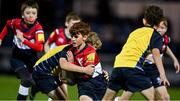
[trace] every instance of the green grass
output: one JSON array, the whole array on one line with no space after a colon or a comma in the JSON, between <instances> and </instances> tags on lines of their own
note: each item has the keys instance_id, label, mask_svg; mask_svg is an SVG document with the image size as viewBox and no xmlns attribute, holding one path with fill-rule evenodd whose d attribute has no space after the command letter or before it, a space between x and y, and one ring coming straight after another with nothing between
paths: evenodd
<instances>
[{"instance_id":1,"label":"green grass","mask_svg":"<svg viewBox=\"0 0 180 101\"><path fill-rule=\"evenodd\" d=\"M17 93L20 81L21 80L19 80L14 76L4 75L0 75L0 92L1 90L0 96L0 100L15 100L16 98ZM180 95L179 97L180 92L180 88L170 88L172 87L168 88L168 91L171 97L171 100L180 100ZM78 99L78 95L77 91L76 86L69 86L68 88L70 100L76 100ZM48 97L46 95L39 92L36 97L35 100L45 100L47 101ZM144 97L139 93L135 93L133 97L132 96L132 100L144 100ZM121 91L117 94L120 95L121 95L122 91Z\"/></svg>"}]
</instances>

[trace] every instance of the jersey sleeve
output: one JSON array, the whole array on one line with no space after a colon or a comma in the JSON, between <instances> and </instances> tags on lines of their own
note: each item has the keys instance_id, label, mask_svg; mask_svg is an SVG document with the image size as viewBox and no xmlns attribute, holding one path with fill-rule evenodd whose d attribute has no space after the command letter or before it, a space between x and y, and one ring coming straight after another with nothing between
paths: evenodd
<instances>
[{"instance_id":1,"label":"jersey sleeve","mask_svg":"<svg viewBox=\"0 0 180 101\"><path fill-rule=\"evenodd\" d=\"M3 29L0 35L0 39L3 40L5 36L6 36L8 32L8 28L14 29L13 28L13 21L15 20L11 19L13 20L8 20L6 23L6 24Z\"/></svg>"},{"instance_id":2,"label":"jersey sleeve","mask_svg":"<svg viewBox=\"0 0 180 101\"><path fill-rule=\"evenodd\" d=\"M158 48L161 52L161 50L163 43L163 38L158 32L154 31L152 37L151 38L150 47L151 51L153 48Z\"/></svg>"},{"instance_id":3,"label":"jersey sleeve","mask_svg":"<svg viewBox=\"0 0 180 101\"><path fill-rule=\"evenodd\" d=\"M47 40L47 41L49 44L55 42L57 37L57 33L55 32L59 29L55 29L50 35L48 39Z\"/></svg>"},{"instance_id":4,"label":"jersey sleeve","mask_svg":"<svg viewBox=\"0 0 180 101\"><path fill-rule=\"evenodd\" d=\"M36 30L35 35L35 43L30 42L30 41L25 39L23 43L24 44L28 45L28 46L37 51L42 51L43 50L44 36L44 32L41 26L39 25Z\"/></svg>"},{"instance_id":5,"label":"jersey sleeve","mask_svg":"<svg viewBox=\"0 0 180 101\"><path fill-rule=\"evenodd\" d=\"M62 54L60 54L61 56L62 57L67 59L67 51L69 51L72 46L73 45L69 45L65 47L64 48L60 53Z\"/></svg>"},{"instance_id":6,"label":"jersey sleeve","mask_svg":"<svg viewBox=\"0 0 180 101\"><path fill-rule=\"evenodd\" d=\"M67 58L66 53L67 55L67 50L63 49L61 52L61 57L63 58Z\"/></svg>"}]
</instances>

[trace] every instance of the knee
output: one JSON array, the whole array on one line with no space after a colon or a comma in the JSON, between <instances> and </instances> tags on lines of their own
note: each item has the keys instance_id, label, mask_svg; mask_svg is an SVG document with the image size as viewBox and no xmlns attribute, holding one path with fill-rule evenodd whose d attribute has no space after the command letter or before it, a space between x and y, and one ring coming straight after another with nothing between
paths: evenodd
<instances>
[{"instance_id":1,"label":"knee","mask_svg":"<svg viewBox=\"0 0 180 101\"><path fill-rule=\"evenodd\" d=\"M22 80L21 79L21 84L26 87L31 87L29 86L33 85L33 79L29 78L27 78Z\"/></svg>"},{"instance_id":2,"label":"knee","mask_svg":"<svg viewBox=\"0 0 180 101\"><path fill-rule=\"evenodd\" d=\"M165 94L160 96L161 100L169 101L170 99L170 98L169 94Z\"/></svg>"},{"instance_id":3,"label":"knee","mask_svg":"<svg viewBox=\"0 0 180 101\"><path fill-rule=\"evenodd\" d=\"M93 101L92 98L89 97L85 95L81 95L79 98L80 101Z\"/></svg>"}]
</instances>

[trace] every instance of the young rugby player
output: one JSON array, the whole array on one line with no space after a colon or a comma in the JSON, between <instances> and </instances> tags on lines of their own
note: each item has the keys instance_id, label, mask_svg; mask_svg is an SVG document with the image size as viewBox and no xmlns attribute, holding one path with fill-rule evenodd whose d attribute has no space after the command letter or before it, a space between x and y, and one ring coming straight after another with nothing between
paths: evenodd
<instances>
[{"instance_id":1,"label":"young rugby player","mask_svg":"<svg viewBox=\"0 0 180 101\"><path fill-rule=\"evenodd\" d=\"M161 83L160 76L158 69L155 64L152 56L151 51L150 54L146 57L144 65L144 68L143 68L146 74L150 79L151 80L153 85L155 89L155 99L158 100L166 100L166 101L170 100L170 97L167 90L166 86L165 86ZM167 19L165 18L163 18L161 22L156 26L153 27L157 30L155 31L159 32L163 38L163 45L161 49L162 54L161 55L162 57L164 52L165 53L169 55L172 59L174 63L174 66L176 70L176 73L178 73L180 69L179 63L177 59L171 50L168 46L168 44L170 41L169 37L165 34L167 30L168 26ZM122 95L119 99L122 100L128 100L133 94L132 92L128 91L124 91ZM116 99L118 99L117 97Z\"/></svg>"},{"instance_id":2,"label":"young rugby player","mask_svg":"<svg viewBox=\"0 0 180 101\"><path fill-rule=\"evenodd\" d=\"M51 49L52 49L58 46L69 44L71 44L71 37L69 31L69 30L74 23L80 22L80 17L74 13L73 12L69 13L66 17L65 24L66 27L65 28L63 27L56 28L50 35L46 42L44 46L44 51L47 52ZM68 98L67 85L65 84L61 84L60 88L62 88L63 93L64 91L65 96L67 96ZM34 99L36 94L39 91L35 89L31 89L30 98L33 99ZM58 72L59 73L60 71L65 72L59 69ZM59 77L58 75L55 76ZM56 68L58 68L57 66ZM55 74L57 74L56 72ZM50 101L50 98L49 99Z\"/></svg>"},{"instance_id":3,"label":"young rugby player","mask_svg":"<svg viewBox=\"0 0 180 101\"><path fill-rule=\"evenodd\" d=\"M14 33L12 57L10 62L15 72L17 72L21 80L21 82L18 93L17 100L26 100L28 93L29 88L33 83L33 81L31 75L33 69L33 65L34 65L38 58L37 56L37 52L43 51L44 35L44 33L42 27L38 21L35 19L37 19L38 9L39 9L38 5L35 1L31 0L26 0L21 6L21 10L22 18L17 18L10 20L8 20L5 26L0 35L0 43L6 35L10 30Z\"/></svg>"},{"instance_id":4,"label":"young rugby player","mask_svg":"<svg viewBox=\"0 0 180 101\"><path fill-rule=\"evenodd\" d=\"M154 100L154 89L152 86L150 79L146 76L144 71L143 68L143 64L147 55L148 55L148 51L151 50L152 52L155 63L156 64L160 74L160 78L162 82L163 85L169 85L169 81L167 80L162 62L160 55L160 51L163 44L162 36L152 28L154 25L158 25L163 17L163 13L162 9L156 6L149 6L146 10L145 9L143 21L145 25L145 27L139 28L130 33L129 37L128 37L127 41L123 47L122 51L116 57L113 70L108 84L108 89L106 90L106 94L104 95L103 100L110 100L114 99L115 96L118 91L122 89L126 91L135 92L139 91L144 95L147 100Z\"/></svg>"},{"instance_id":5,"label":"young rugby player","mask_svg":"<svg viewBox=\"0 0 180 101\"><path fill-rule=\"evenodd\" d=\"M95 100L101 100L105 92L107 83L105 77L104 79L103 70L100 61L99 57L96 52L96 49L90 45L86 43L87 40L90 33L89 34L90 29L89 25L83 22L78 22L80 23L76 23L71 27L70 31L72 38L73 46L72 50L71 50L74 56L74 61L73 63L83 67L92 64L90 65L94 65L95 71L92 76L80 73L76 73L77 87L78 87L79 99L81 101L86 100L90 101Z\"/></svg>"},{"instance_id":6,"label":"young rugby player","mask_svg":"<svg viewBox=\"0 0 180 101\"><path fill-rule=\"evenodd\" d=\"M45 48L45 52L49 51L51 49L56 47L57 46L68 44L71 44L71 36L69 30L74 23L80 22L80 17L77 15L73 13L69 13L66 17L65 24L66 28L62 27L60 27L56 29L51 33L44 46Z\"/></svg>"}]
</instances>

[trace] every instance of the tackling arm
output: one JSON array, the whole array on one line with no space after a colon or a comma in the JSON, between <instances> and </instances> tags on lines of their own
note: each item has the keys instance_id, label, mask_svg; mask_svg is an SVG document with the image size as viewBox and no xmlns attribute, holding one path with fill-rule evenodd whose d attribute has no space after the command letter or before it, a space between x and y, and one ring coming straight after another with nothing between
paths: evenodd
<instances>
[{"instance_id":1,"label":"tackling arm","mask_svg":"<svg viewBox=\"0 0 180 101\"><path fill-rule=\"evenodd\" d=\"M92 75L94 71L94 69L92 65L89 65L85 67L78 66L69 62L64 58L60 58L59 61L60 67L65 70L75 72L84 73L90 75Z\"/></svg>"},{"instance_id":2,"label":"tackling arm","mask_svg":"<svg viewBox=\"0 0 180 101\"><path fill-rule=\"evenodd\" d=\"M169 47L167 45L167 48L166 53L170 56L174 63L174 66L176 70L176 73L179 73L180 69L180 67L179 63L177 59Z\"/></svg>"},{"instance_id":3,"label":"tackling arm","mask_svg":"<svg viewBox=\"0 0 180 101\"><path fill-rule=\"evenodd\" d=\"M153 48L152 51L154 61L157 67L160 74L160 77L162 81L163 85L168 86L170 86L170 84L166 77L164 68L160 54L160 53L159 49L155 48Z\"/></svg>"}]
</instances>

